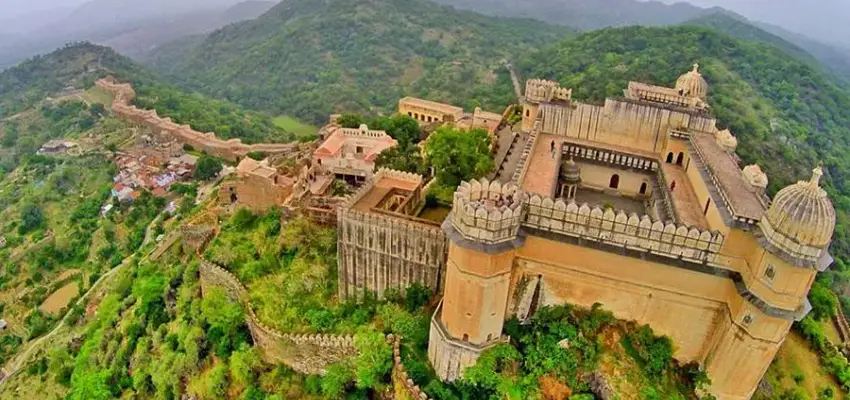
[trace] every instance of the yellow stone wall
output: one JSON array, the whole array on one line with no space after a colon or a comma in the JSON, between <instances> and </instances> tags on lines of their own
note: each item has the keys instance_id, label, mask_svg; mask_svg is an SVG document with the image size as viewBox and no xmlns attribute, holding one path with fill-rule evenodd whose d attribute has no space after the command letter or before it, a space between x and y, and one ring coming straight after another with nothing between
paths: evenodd
<instances>
[{"instance_id":1,"label":"yellow stone wall","mask_svg":"<svg viewBox=\"0 0 850 400\"><path fill-rule=\"evenodd\" d=\"M647 183L647 195L651 192L652 184L651 180L647 175L635 172L601 165L579 162L581 169L582 186L602 190L609 190L611 179L614 174L619 175L619 185L617 191L622 194L635 197L640 196L640 188L643 183Z\"/></svg>"},{"instance_id":2,"label":"yellow stone wall","mask_svg":"<svg viewBox=\"0 0 850 400\"><path fill-rule=\"evenodd\" d=\"M463 248L451 243L448 256L445 295L442 314L442 321L449 333L457 339L465 338L469 343L482 344L500 337L506 312L504 300L508 294L514 253L510 251L495 255L491 255Z\"/></svg>"}]
</instances>

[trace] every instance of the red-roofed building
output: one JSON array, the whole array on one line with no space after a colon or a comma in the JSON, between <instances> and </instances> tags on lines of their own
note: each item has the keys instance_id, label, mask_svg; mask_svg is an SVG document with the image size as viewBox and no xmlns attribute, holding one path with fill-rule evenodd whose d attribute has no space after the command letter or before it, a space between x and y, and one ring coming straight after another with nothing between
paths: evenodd
<instances>
[{"instance_id":1,"label":"red-roofed building","mask_svg":"<svg viewBox=\"0 0 850 400\"><path fill-rule=\"evenodd\" d=\"M351 129L339 127L330 127L328 137L314 153L313 158L314 164L321 170L341 178L361 182L372 176L377 158L380 153L390 148L397 146L397 141L388 135L385 131L371 130L365 125L361 125L358 129Z\"/></svg>"}]
</instances>

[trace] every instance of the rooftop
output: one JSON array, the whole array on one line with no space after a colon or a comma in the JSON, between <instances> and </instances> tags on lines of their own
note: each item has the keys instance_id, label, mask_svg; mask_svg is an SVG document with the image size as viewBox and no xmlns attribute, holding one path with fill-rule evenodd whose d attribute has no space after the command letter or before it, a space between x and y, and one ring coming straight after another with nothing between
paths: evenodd
<instances>
[{"instance_id":1,"label":"rooftop","mask_svg":"<svg viewBox=\"0 0 850 400\"><path fill-rule=\"evenodd\" d=\"M427 108L440 111L446 114L450 114L454 115L461 114L465 111L460 107L450 105L422 99L413 97L405 97L399 101L399 104L405 104Z\"/></svg>"},{"instance_id":2,"label":"rooftop","mask_svg":"<svg viewBox=\"0 0 850 400\"><path fill-rule=\"evenodd\" d=\"M736 160L719 146L714 135L703 132L695 132L690 134L690 141L700 156L698 161L704 164L713 179L711 179L721 192L723 199L733 216L758 221L764 214L767 208L766 202L754 187L745 181L741 170Z\"/></svg>"},{"instance_id":3,"label":"rooftop","mask_svg":"<svg viewBox=\"0 0 850 400\"><path fill-rule=\"evenodd\" d=\"M352 207L356 210L363 212L368 212L381 203L391 192L399 190L412 192L422 184L421 178L418 180L409 180L396 177L376 176L375 182L365 195L356 201Z\"/></svg>"}]
</instances>

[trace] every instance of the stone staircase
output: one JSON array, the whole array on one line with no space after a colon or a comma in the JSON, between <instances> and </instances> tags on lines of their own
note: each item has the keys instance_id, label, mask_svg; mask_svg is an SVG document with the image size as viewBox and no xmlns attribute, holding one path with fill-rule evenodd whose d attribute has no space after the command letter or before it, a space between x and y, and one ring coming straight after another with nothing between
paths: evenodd
<instances>
[{"instance_id":1,"label":"stone staircase","mask_svg":"<svg viewBox=\"0 0 850 400\"><path fill-rule=\"evenodd\" d=\"M491 181L498 181L502 183L508 183L513 176L514 171L522 154L521 150L524 146L525 142L524 135L521 133L516 134L508 147L507 151L499 164L498 169L490 178Z\"/></svg>"}]
</instances>

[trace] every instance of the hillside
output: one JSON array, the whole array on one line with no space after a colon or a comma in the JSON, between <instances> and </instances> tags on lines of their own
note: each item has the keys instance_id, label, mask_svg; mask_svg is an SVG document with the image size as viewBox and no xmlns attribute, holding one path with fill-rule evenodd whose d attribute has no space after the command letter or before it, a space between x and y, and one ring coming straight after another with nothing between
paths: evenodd
<instances>
[{"instance_id":1,"label":"hillside","mask_svg":"<svg viewBox=\"0 0 850 400\"><path fill-rule=\"evenodd\" d=\"M0 73L0 119L9 118L40 103L48 96L62 96L75 93L93 86L96 79L111 75L122 81L133 83L138 95L133 103L140 108L156 109L160 115L170 117L176 122L190 125L197 130L205 132L216 132L220 138L240 138L246 143L271 142L286 142L294 140L294 135L276 126L268 115L245 110L227 101L215 100L197 93L187 92L164 83L157 74L108 48L87 43L78 43L68 45L47 55L36 57Z\"/></svg>"},{"instance_id":2,"label":"hillside","mask_svg":"<svg viewBox=\"0 0 850 400\"><path fill-rule=\"evenodd\" d=\"M739 39L760 41L779 47L804 60L811 60L812 56L843 80L850 80L850 50L826 44L776 26L751 20L722 8L701 8L688 3L667 1L671 5L653 1L623 0L434 0L441 3L490 15L503 16L521 16L586 30L633 25L666 26L685 24L694 24L708 26ZM758 5L759 9L781 9L783 7ZM736 9L731 3L728 9Z\"/></svg>"},{"instance_id":3,"label":"hillside","mask_svg":"<svg viewBox=\"0 0 850 400\"><path fill-rule=\"evenodd\" d=\"M313 122L325 121L331 112L344 111L394 110L397 99L409 94L469 107L478 103L498 111L514 99L503 63L571 33L567 28L551 26L537 21L493 18L417 0L291 0L279 4L258 19L229 26L212 33L201 42L186 40L156 51L150 62L155 68L184 80L192 86L218 97L227 98L244 106L281 114L289 114Z\"/></svg>"},{"instance_id":4,"label":"hillside","mask_svg":"<svg viewBox=\"0 0 850 400\"><path fill-rule=\"evenodd\" d=\"M573 27L582 30L591 30L609 27L633 25L672 25L715 12L720 9L705 9L683 2L668 5L658 1L616 0L436 0L437 2L490 15L503 16L519 16L538 19L552 23Z\"/></svg>"}]
</instances>

